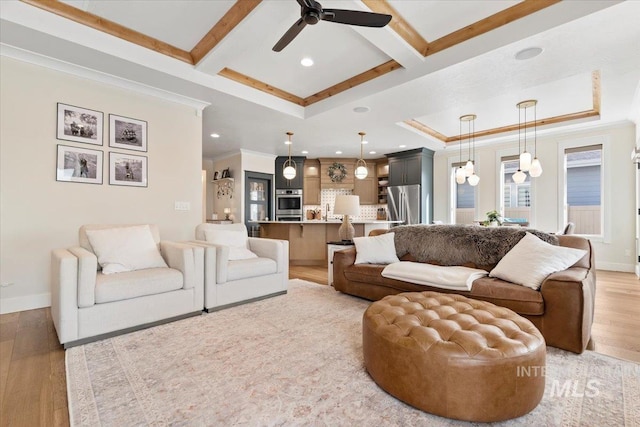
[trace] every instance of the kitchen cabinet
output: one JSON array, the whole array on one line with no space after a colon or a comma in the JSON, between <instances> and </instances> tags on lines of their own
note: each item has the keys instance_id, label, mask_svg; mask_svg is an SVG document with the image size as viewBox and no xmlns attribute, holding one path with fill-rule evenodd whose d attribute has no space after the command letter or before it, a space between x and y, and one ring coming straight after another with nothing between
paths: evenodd
<instances>
[{"instance_id":1,"label":"kitchen cabinet","mask_svg":"<svg viewBox=\"0 0 640 427\"><path fill-rule=\"evenodd\" d=\"M377 199L378 204L387 204L388 188L389 180L389 165L387 159L383 160L378 160L376 163L377 187Z\"/></svg>"},{"instance_id":2,"label":"kitchen cabinet","mask_svg":"<svg viewBox=\"0 0 640 427\"><path fill-rule=\"evenodd\" d=\"M367 167L368 173L366 178L362 179L355 179L354 184L354 194L359 196L361 205L367 205L378 204L378 200L377 193L378 193L375 164L372 162L367 162ZM355 169L355 162L354 164L354 171Z\"/></svg>"},{"instance_id":3,"label":"kitchen cabinet","mask_svg":"<svg viewBox=\"0 0 640 427\"><path fill-rule=\"evenodd\" d=\"M426 148L417 149L387 154L389 169L388 186L391 187L420 185L420 192L419 196L420 200L420 223L428 224L432 221L433 215L433 151ZM392 199L388 197L390 213L392 219L399 219L394 216L396 205L392 206Z\"/></svg>"},{"instance_id":4,"label":"kitchen cabinet","mask_svg":"<svg viewBox=\"0 0 640 427\"><path fill-rule=\"evenodd\" d=\"M407 185L420 184L422 180L422 157L420 153L416 153L408 156L390 157L388 158L389 168L389 185L392 186Z\"/></svg>"},{"instance_id":5,"label":"kitchen cabinet","mask_svg":"<svg viewBox=\"0 0 640 427\"><path fill-rule=\"evenodd\" d=\"M339 189L354 190L354 185L355 159L351 158L320 158L319 160L321 165L320 174L321 189ZM336 178L341 175L345 176L341 179ZM330 178L333 174L334 179Z\"/></svg>"},{"instance_id":6,"label":"kitchen cabinet","mask_svg":"<svg viewBox=\"0 0 640 427\"><path fill-rule=\"evenodd\" d=\"M306 159L304 163L303 184L303 205L321 205L320 174L320 162L316 159Z\"/></svg>"},{"instance_id":7,"label":"kitchen cabinet","mask_svg":"<svg viewBox=\"0 0 640 427\"><path fill-rule=\"evenodd\" d=\"M275 160L275 189L303 189L303 177L304 173L303 173L305 157L303 156L292 156L291 158L293 162L295 162L297 171L296 176L290 180L283 177L283 166L286 160L288 160L288 156L278 156Z\"/></svg>"}]
</instances>

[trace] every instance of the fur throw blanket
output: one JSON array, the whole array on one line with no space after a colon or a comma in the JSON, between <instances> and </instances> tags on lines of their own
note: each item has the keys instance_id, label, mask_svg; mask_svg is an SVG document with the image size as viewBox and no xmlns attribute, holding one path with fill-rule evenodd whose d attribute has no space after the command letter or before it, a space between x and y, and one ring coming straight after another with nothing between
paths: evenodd
<instances>
[{"instance_id":1,"label":"fur throw blanket","mask_svg":"<svg viewBox=\"0 0 640 427\"><path fill-rule=\"evenodd\" d=\"M494 267L507 252L513 248L527 232L535 235L547 243L558 245L558 238L553 235L535 230L516 227L488 227L457 225L407 225L395 227L389 231L395 233L395 244L397 256L416 261L448 266L459 265L470 266L489 270Z\"/></svg>"}]
</instances>

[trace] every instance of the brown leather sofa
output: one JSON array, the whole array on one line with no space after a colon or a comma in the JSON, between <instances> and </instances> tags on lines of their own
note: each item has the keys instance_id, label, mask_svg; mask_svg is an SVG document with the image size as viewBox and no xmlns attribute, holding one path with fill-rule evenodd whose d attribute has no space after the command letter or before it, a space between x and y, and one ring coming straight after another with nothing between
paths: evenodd
<instances>
[{"instance_id":1,"label":"brown leather sofa","mask_svg":"<svg viewBox=\"0 0 640 427\"><path fill-rule=\"evenodd\" d=\"M588 239L572 235L559 235L558 245L586 250L587 254L570 268L550 275L544 281L539 291L491 277L480 278L475 281L470 291L453 291L386 278L381 275L385 265L367 264L354 265L356 254L355 247L335 253L333 263L333 286L338 291L371 300L378 300L386 296L406 292L432 291L446 293L454 293L475 299L487 301L510 309L528 319L540 330L548 345L581 354L589 345L593 315L596 282L594 256L592 245ZM494 266L485 266L465 265L469 267L483 268L489 272ZM399 258L403 260L414 260L410 253ZM437 260L428 262L437 264Z\"/></svg>"}]
</instances>

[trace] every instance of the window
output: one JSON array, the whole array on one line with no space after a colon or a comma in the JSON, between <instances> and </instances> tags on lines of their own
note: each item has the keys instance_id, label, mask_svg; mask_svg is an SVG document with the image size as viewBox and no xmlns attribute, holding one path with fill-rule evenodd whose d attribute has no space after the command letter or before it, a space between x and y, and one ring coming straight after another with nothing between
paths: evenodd
<instances>
[{"instance_id":1,"label":"window","mask_svg":"<svg viewBox=\"0 0 640 427\"><path fill-rule=\"evenodd\" d=\"M565 209L565 221L563 228L569 221L575 224L575 234L592 235L603 235L602 190L602 145L590 145L590 146L567 148L564 151L565 183L565 199L564 203Z\"/></svg>"},{"instance_id":2,"label":"window","mask_svg":"<svg viewBox=\"0 0 640 427\"><path fill-rule=\"evenodd\" d=\"M512 219L527 223L531 223L531 178L527 172L525 182L517 185L512 178L513 174L518 171L519 163L519 156L506 156L501 158L501 165L500 180L502 189L501 192L501 203L500 210L504 218Z\"/></svg>"},{"instance_id":3,"label":"window","mask_svg":"<svg viewBox=\"0 0 640 427\"><path fill-rule=\"evenodd\" d=\"M476 218L476 196L475 187L471 186L466 179L464 184L457 184L455 178L455 170L462 165L464 167L465 163L452 163L451 170L452 196L451 222L455 224L472 224Z\"/></svg>"}]
</instances>

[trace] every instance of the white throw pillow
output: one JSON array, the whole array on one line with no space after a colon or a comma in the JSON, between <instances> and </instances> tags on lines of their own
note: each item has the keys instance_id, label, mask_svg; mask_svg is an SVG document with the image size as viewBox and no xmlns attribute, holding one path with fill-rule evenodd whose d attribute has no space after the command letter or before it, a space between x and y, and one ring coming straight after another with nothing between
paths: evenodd
<instances>
[{"instance_id":1,"label":"white throw pillow","mask_svg":"<svg viewBox=\"0 0 640 427\"><path fill-rule=\"evenodd\" d=\"M376 236L368 237L357 237L353 239L356 249L356 257L355 264L362 264L366 263L375 264L390 264L395 262L399 262L396 252L394 240L395 233L387 233Z\"/></svg>"},{"instance_id":2,"label":"white throw pillow","mask_svg":"<svg viewBox=\"0 0 640 427\"><path fill-rule=\"evenodd\" d=\"M168 267L160 253L148 225L110 228L106 229L86 230L86 234L104 274L108 274L145 269L154 268Z\"/></svg>"},{"instance_id":3,"label":"white throw pillow","mask_svg":"<svg viewBox=\"0 0 640 427\"><path fill-rule=\"evenodd\" d=\"M553 273L567 269L583 257L588 252L584 250L552 245L543 241L534 235L527 232L525 236L499 261L495 268L490 272L490 276L538 290L547 276Z\"/></svg>"},{"instance_id":4,"label":"white throw pillow","mask_svg":"<svg viewBox=\"0 0 640 427\"><path fill-rule=\"evenodd\" d=\"M205 240L210 243L229 247L229 261L257 258L258 256L247 248L247 239L246 235L243 231L227 230L205 230Z\"/></svg>"}]
</instances>

